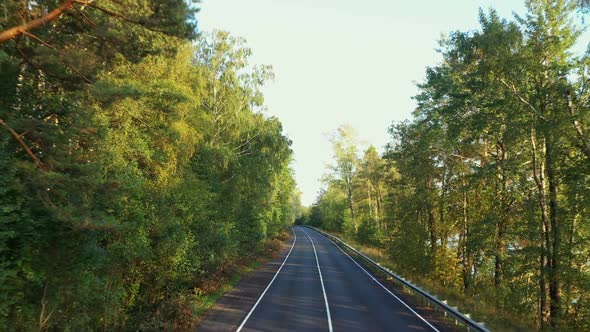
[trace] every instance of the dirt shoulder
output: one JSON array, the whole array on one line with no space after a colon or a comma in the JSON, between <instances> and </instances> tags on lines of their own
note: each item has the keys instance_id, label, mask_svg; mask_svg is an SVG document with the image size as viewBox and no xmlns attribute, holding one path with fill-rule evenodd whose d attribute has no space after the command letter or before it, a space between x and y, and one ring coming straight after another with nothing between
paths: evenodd
<instances>
[{"instance_id":1,"label":"dirt shoulder","mask_svg":"<svg viewBox=\"0 0 590 332\"><path fill-rule=\"evenodd\" d=\"M206 314L197 330L201 332L218 331L235 331L239 326L260 295L269 283L284 260L293 241L293 237L292 236L282 241L279 253L265 262L258 268L244 276L233 289L224 294Z\"/></svg>"}]
</instances>

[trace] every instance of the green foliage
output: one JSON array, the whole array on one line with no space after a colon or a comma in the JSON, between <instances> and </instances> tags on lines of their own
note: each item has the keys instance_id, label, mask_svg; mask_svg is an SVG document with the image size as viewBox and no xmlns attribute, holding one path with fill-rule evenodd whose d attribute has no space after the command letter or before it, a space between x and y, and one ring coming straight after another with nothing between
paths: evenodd
<instances>
[{"instance_id":1,"label":"green foliage","mask_svg":"<svg viewBox=\"0 0 590 332\"><path fill-rule=\"evenodd\" d=\"M494 10L480 13L481 30L468 32L453 32L441 42L442 64L426 69L426 79L415 98L418 105L412 120L392 125L390 129L392 140L381 158L370 148L352 170L351 195L345 192L346 174L337 169L309 213L310 224L356 237L358 242L379 247L385 251L398 272L414 280L420 280L450 298L463 297L462 302L481 304L468 310L497 330L535 329L585 330L590 328L590 311L579 303L588 303L589 251L588 223L590 176L590 138L587 133L590 114L587 86L588 55L574 57L571 50L582 29L575 15L576 1L526 1L528 14L512 21L500 18ZM355 211L355 227L347 227L349 211ZM336 164L340 164L342 153L335 153ZM351 208L346 197L353 197Z\"/></svg>"},{"instance_id":2,"label":"green foliage","mask_svg":"<svg viewBox=\"0 0 590 332\"><path fill-rule=\"evenodd\" d=\"M300 206L290 165L292 153L279 121L259 113L264 101L259 88L273 75L269 67L253 67L248 64L250 52L240 40L220 31L194 41L194 8L183 0L164 1L106 1L98 3L103 10L88 6L72 12L47 26L31 31L37 38L22 36L3 45L0 51L0 120L0 250L0 326L6 330L137 330L141 328L189 327L194 321L193 306L199 297L190 294L221 268L276 235L294 222ZM25 8L13 3L14 14L2 29L16 23L17 16L34 16L56 5L56 1L38 1ZM47 47L37 39L48 41L54 47ZM124 13L125 19L107 13Z\"/></svg>"}]
</instances>

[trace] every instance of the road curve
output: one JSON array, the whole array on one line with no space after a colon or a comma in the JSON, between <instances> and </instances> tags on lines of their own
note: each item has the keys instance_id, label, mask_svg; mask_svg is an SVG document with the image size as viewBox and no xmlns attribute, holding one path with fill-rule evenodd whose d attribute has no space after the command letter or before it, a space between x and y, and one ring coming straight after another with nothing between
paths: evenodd
<instances>
[{"instance_id":1,"label":"road curve","mask_svg":"<svg viewBox=\"0 0 590 332\"><path fill-rule=\"evenodd\" d=\"M237 331L394 331L438 331L436 327L427 321L385 288L367 272L331 241L312 229L294 226L293 231L295 235L292 247L281 266L255 304L244 317Z\"/></svg>"}]
</instances>

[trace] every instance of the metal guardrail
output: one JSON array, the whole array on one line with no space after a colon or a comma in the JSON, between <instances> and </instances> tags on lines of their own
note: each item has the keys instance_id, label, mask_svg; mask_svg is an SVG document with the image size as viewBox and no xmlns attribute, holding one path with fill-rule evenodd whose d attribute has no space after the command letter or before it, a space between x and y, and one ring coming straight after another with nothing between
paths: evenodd
<instances>
[{"instance_id":1,"label":"metal guardrail","mask_svg":"<svg viewBox=\"0 0 590 332\"><path fill-rule=\"evenodd\" d=\"M311 226L303 225L305 227L312 229L344 246L368 262L376 268L411 290L420 295L430 303L433 304L443 310L445 314L452 316L455 320L461 323L467 327L468 331L470 330L482 332L492 332L484 326L483 323L478 323L466 315L458 311L457 307L452 307L446 303L438 299L434 296L428 293L419 287L411 283L402 277L396 274L390 270L384 267L337 237Z\"/></svg>"}]
</instances>

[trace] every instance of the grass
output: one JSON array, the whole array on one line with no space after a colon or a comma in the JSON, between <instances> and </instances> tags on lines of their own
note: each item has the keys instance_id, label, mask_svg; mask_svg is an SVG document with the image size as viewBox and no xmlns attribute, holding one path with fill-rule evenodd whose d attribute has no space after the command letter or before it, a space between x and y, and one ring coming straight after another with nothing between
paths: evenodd
<instances>
[{"instance_id":1,"label":"grass","mask_svg":"<svg viewBox=\"0 0 590 332\"><path fill-rule=\"evenodd\" d=\"M218 281L218 283L213 291L199 295L195 295L195 307L194 314L196 318L201 318L208 310L212 308L219 299L221 297L227 292L234 288L244 275L249 273L255 270L262 265L262 260L258 260L250 261L249 263L243 266L237 267L237 271L232 274L229 278L224 278Z\"/></svg>"}]
</instances>

